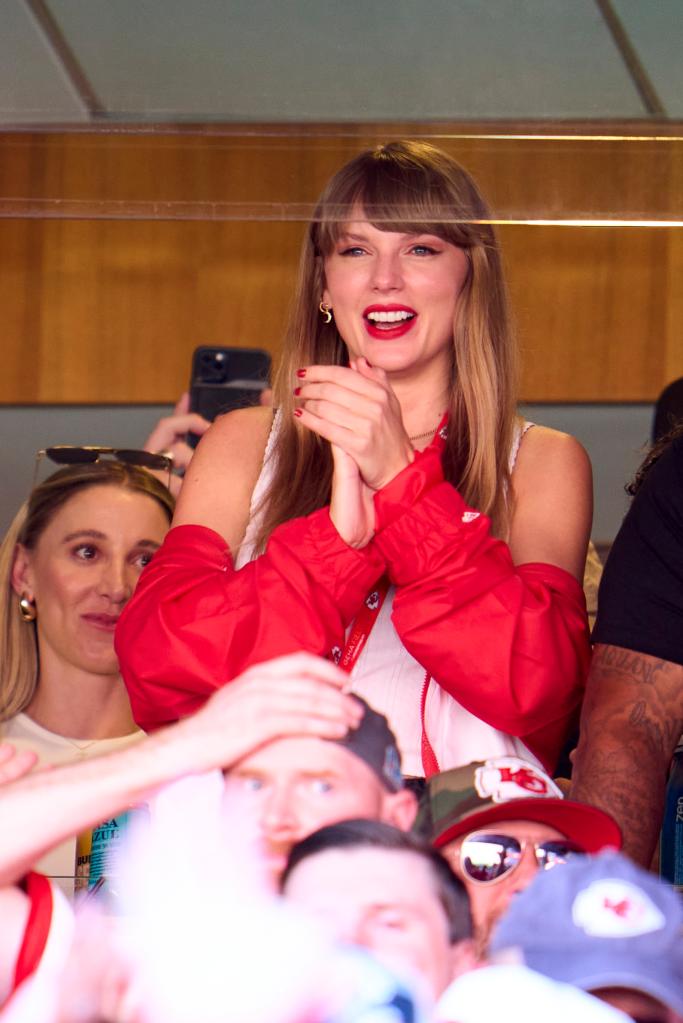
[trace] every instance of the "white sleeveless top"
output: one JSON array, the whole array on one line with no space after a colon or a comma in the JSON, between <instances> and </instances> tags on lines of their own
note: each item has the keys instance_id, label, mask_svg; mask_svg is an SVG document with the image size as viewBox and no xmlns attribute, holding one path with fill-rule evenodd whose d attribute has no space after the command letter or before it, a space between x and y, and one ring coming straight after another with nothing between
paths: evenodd
<instances>
[{"instance_id":1,"label":"white sleeveless top","mask_svg":"<svg viewBox=\"0 0 683 1023\"><path fill-rule=\"evenodd\" d=\"M404 776L424 776L421 753L422 727L420 709L425 670L404 647L391 621L395 587L390 587L373 629L352 671L353 691L386 716L398 741ZM513 754L543 769L542 764L519 739L499 731L470 713L432 679L429 686L425 707L426 732L441 770L451 769L477 760ZM264 464L251 498L249 523L235 561L236 569L240 568L254 558L254 541L259 525L258 506L270 483L273 471L273 450L280 420L280 412L275 415L264 457ZM514 467L522 437L535 424L524 422L516 425L509 461L510 472Z\"/></svg>"}]
</instances>

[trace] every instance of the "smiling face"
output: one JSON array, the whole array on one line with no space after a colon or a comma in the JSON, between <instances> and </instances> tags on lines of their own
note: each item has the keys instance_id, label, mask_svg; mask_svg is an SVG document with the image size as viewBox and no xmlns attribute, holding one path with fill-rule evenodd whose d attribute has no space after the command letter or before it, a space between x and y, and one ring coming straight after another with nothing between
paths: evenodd
<instances>
[{"instance_id":1,"label":"smiling face","mask_svg":"<svg viewBox=\"0 0 683 1023\"><path fill-rule=\"evenodd\" d=\"M409 234L380 230L363 220L359 211L359 219L347 223L324 263L325 279L324 302L331 307L337 328L348 349L351 358L365 356L371 364L394 374L429 366L436 368L442 379L448 379L453 359L453 328L458 301L468 274L469 262L463 250L433 234Z\"/></svg>"},{"instance_id":2,"label":"smiling face","mask_svg":"<svg viewBox=\"0 0 683 1023\"><path fill-rule=\"evenodd\" d=\"M32 549L18 548L12 575L12 585L18 596L26 595L35 602L38 642L42 675L53 669L74 669L96 675L118 675L118 666L113 644L114 630L122 609L132 593L140 573L162 541L169 525L167 517L155 498L113 485L98 485L81 489L57 509Z\"/></svg>"},{"instance_id":3,"label":"smiling face","mask_svg":"<svg viewBox=\"0 0 683 1023\"><path fill-rule=\"evenodd\" d=\"M415 813L414 800L409 792L390 793L364 761L337 743L314 738L286 738L270 743L238 763L226 777L226 792L239 792L247 801L259 825L268 867L273 875L279 875L284 868L288 853L294 844L325 825L353 818L365 818L385 821L407 829Z\"/></svg>"}]
</instances>

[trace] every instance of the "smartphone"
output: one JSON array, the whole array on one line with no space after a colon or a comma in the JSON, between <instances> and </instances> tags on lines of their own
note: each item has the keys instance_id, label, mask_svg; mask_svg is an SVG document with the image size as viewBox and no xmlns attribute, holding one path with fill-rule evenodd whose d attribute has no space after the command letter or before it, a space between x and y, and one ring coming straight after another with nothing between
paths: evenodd
<instances>
[{"instance_id":1,"label":"smartphone","mask_svg":"<svg viewBox=\"0 0 683 1023\"><path fill-rule=\"evenodd\" d=\"M231 410L259 404L261 392L270 384L271 357L266 350L215 346L198 346L193 353L190 386L190 411L197 412L209 421L213 421L218 415ZM187 441L193 449L199 441L199 435L188 433Z\"/></svg>"}]
</instances>

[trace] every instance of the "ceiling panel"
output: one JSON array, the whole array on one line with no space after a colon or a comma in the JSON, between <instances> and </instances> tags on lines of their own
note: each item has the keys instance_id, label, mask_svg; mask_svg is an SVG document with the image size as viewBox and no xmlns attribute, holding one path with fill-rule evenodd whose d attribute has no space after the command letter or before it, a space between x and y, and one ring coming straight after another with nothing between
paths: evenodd
<instances>
[{"instance_id":1,"label":"ceiling panel","mask_svg":"<svg viewBox=\"0 0 683 1023\"><path fill-rule=\"evenodd\" d=\"M63 70L22 0L3 0L1 11L0 50L0 123L23 123L85 120L87 115Z\"/></svg>"},{"instance_id":2,"label":"ceiling panel","mask_svg":"<svg viewBox=\"0 0 683 1023\"><path fill-rule=\"evenodd\" d=\"M645 111L593 0L409 0L192 0L49 0L50 8L105 106L117 117L247 120L344 120L643 117Z\"/></svg>"},{"instance_id":3,"label":"ceiling panel","mask_svg":"<svg viewBox=\"0 0 683 1023\"><path fill-rule=\"evenodd\" d=\"M613 0L614 7L618 14L644 67L662 102L668 117L676 119L683 118L683 3L679 0L659 0L655 3L645 3L641 0Z\"/></svg>"}]
</instances>

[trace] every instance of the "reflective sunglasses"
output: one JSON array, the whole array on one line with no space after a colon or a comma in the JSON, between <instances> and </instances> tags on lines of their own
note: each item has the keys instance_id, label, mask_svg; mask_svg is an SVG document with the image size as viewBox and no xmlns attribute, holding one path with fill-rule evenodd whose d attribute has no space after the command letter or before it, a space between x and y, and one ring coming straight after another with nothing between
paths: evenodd
<instances>
[{"instance_id":1,"label":"reflective sunglasses","mask_svg":"<svg viewBox=\"0 0 683 1023\"><path fill-rule=\"evenodd\" d=\"M151 471L168 472L168 479L166 485L170 485L171 472L173 467L173 456L169 453L157 453L133 449L118 449L100 446L80 446L58 445L37 451L32 487L35 487L40 461L44 456L59 465L96 464L105 456L124 463L144 468Z\"/></svg>"},{"instance_id":2,"label":"reflective sunglasses","mask_svg":"<svg viewBox=\"0 0 683 1023\"><path fill-rule=\"evenodd\" d=\"M460 851L460 862L463 873L468 879L477 884L488 884L496 882L507 875L518 866L528 845L533 847L537 864L540 870L546 870L563 863L576 855L585 855L585 850L576 844L566 839L551 840L537 843L519 840L509 835L494 833L477 833L467 837L463 842Z\"/></svg>"}]
</instances>

